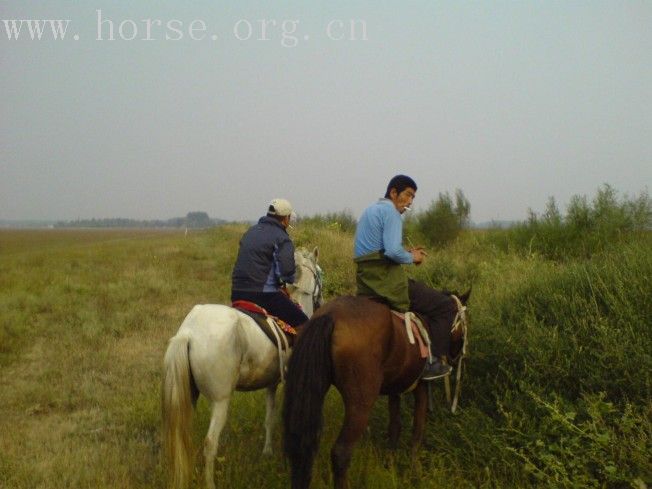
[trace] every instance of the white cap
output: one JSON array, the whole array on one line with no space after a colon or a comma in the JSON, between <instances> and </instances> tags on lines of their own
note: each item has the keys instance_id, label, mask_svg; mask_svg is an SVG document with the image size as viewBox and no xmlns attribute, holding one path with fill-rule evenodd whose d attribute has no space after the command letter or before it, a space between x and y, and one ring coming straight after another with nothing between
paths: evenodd
<instances>
[{"instance_id":1,"label":"white cap","mask_svg":"<svg viewBox=\"0 0 652 489\"><path fill-rule=\"evenodd\" d=\"M268 214L274 215L282 217L294 215L291 203L288 200L280 198L275 198L270 202L268 210Z\"/></svg>"}]
</instances>

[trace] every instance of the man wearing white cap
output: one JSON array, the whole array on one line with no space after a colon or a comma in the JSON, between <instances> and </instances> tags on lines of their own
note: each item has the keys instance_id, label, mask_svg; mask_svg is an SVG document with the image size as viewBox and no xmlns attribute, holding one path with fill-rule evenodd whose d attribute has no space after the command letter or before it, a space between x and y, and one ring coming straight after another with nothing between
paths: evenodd
<instances>
[{"instance_id":1,"label":"man wearing white cap","mask_svg":"<svg viewBox=\"0 0 652 489\"><path fill-rule=\"evenodd\" d=\"M278 198L271 201L266 214L244 234L240 241L238 256L232 274L232 301L245 300L255 303L294 327L302 324L309 319L298 306L286 295L282 289L286 283L294 283L295 276L294 246L286 230L294 213L290 202L285 199Z\"/></svg>"}]
</instances>

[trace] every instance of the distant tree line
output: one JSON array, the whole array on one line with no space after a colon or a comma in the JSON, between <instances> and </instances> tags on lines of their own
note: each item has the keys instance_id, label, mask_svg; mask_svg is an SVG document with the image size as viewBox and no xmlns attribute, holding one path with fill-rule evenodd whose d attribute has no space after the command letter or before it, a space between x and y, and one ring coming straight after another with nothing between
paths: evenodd
<instances>
[{"instance_id":1,"label":"distant tree line","mask_svg":"<svg viewBox=\"0 0 652 489\"><path fill-rule=\"evenodd\" d=\"M54 225L58 228L113 228L117 227L124 228L188 228L195 229L208 228L226 223L227 221L220 219L211 219L206 212L198 211L194 212L190 212L184 217L178 217L165 220L139 220L123 218L83 219L79 219L72 221L59 221Z\"/></svg>"}]
</instances>

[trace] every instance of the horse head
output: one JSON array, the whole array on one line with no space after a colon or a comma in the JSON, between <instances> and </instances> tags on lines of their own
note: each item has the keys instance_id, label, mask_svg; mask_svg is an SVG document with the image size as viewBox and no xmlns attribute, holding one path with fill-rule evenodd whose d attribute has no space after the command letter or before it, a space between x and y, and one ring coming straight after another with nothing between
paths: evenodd
<instances>
[{"instance_id":1,"label":"horse head","mask_svg":"<svg viewBox=\"0 0 652 489\"><path fill-rule=\"evenodd\" d=\"M310 317L315 310L321 306L323 302L322 289L322 279L323 273L318 264L319 251L317 246L311 252L305 248L301 247L295 251L296 274L296 280L294 284L289 284L288 289L292 298L300 304L305 314Z\"/></svg>"}]
</instances>

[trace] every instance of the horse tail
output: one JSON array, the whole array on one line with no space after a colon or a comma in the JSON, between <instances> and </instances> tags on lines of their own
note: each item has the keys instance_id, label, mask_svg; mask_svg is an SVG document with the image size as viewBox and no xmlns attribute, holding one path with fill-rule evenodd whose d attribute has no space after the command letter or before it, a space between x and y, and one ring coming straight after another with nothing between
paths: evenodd
<instances>
[{"instance_id":1,"label":"horse tail","mask_svg":"<svg viewBox=\"0 0 652 489\"><path fill-rule=\"evenodd\" d=\"M291 465L292 488L308 488L310 481L313 462L318 448L323 422L323 407L325 396L332 382L331 338L334 326L333 318L327 314L310 320L304 325L290 358L286 380L283 410L284 432L284 451Z\"/></svg>"},{"instance_id":2,"label":"horse tail","mask_svg":"<svg viewBox=\"0 0 652 489\"><path fill-rule=\"evenodd\" d=\"M189 346L189 337L184 334L178 334L170 340L164 359L164 374L162 392L163 446L169 474L170 487L182 489L189 486L192 468L192 442L190 434L190 429L192 414L191 375L188 356Z\"/></svg>"}]
</instances>

